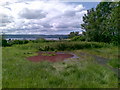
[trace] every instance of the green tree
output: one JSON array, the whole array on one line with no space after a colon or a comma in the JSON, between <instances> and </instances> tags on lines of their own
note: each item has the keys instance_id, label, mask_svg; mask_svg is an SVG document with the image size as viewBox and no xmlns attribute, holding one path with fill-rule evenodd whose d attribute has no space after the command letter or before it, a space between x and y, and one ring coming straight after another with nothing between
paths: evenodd
<instances>
[{"instance_id":1,"label":"green tree","mask_svg":"<svg viewBox=\"0 0 120 90\"><path fill-rule=\"evenodd\" d=\"M79 36L79 32L73 32L75 31L71 32L70 32L69 36L68 34L69 38L71 38L77 36Z\"/></svg>"},{"instance_id":2,"label":"green tree","mask_svg":"<svg viewBox=\"0 0 120 90\"><path fill-rule=\"evenodd\" d=\"M118 26L120 15L118 13L120 10L120 6L119 4L120 2L101 2L101 4L100 2L94 10L93 8L87 11L87 14L84 15L83 18L84 23L82 24L81 25L82 28L86 30L85 34L87 38L85 38L89 41L107 42L110 42L115 41L116 43L118 36L118 29L119 31L118 27L120 26Z\"/></svg>"},{"instance_id":3,"label":"green tree","mask_svg":"<svg viewBox=\"0 0 120 90\"><path fill-rule=\"evenodd\" d=\"M118 42L120 45L120 36L119 35L120 31L119 33L120 28L119 23L120 25L120 2L115 2L111 4L111 8L112 6L113 8L110 15L109 14L109 18L108 16L107 18L106 22L107 20L106 27L106 31L107 29L111 38L111 41L117 44Z\"/></svg>"},{"instance_id":4,"label":"green tree","mask_svg":"<svg viewBox=\"0 0 120 90\"><path fill-rule=\"evenodd\" d=\"M8 46L10 45L8 44L6 38L5 40L5 35L6 34L2 33L2 38L1 42L2 40L2 45L3 47Z\"/></svg>"}]
</instances>

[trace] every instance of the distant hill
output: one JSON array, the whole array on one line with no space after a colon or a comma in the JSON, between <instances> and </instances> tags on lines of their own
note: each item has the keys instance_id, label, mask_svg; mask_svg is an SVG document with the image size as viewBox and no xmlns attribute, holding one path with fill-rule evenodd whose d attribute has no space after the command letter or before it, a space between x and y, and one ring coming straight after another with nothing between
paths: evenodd
<instances>
[{"instance_id":1,"label":"distant hill","mask_svg":"<svg viewBox=\"0 0 120 90\"><path fill-rule=\"evenodd\" d=\"M33 39L44 38L60 38L64 39L68 38L68 35L10 35L6 34L5 37L5 39L17 39L15 38L19 39L17 38L21 39L19 38L24 39L31 39L29 38Z\"/></svg>"}]
</instances>

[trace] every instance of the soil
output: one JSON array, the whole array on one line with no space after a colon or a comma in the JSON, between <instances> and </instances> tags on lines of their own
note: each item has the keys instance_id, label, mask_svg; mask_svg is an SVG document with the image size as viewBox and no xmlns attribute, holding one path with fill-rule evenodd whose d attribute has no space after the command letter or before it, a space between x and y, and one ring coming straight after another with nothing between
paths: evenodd
<instances>
[{"instance_id":1,"label":"soil","mask_svg":"<svg viewBox=\"0 0 120 90\"><path fill-rule=\"evenodd\" d=\"M29 60L35 62L46 61L55 62L65 60L66 58L70 58L74 56L74 55L66 53L61 53L53 52L55 53L51 52L39 52L37 56L33 56L26 58Z\"/></svg>"}]
</instances>

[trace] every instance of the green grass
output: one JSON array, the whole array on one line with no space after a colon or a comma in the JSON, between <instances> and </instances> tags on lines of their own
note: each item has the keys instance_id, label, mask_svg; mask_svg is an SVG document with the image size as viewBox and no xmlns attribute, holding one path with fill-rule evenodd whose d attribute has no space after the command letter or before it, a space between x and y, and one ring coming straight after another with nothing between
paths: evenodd
<instances>
[{"instance_id":1,"label":"green grass","mask_svg":"<svg viewBox=\"0 0 120 90\"><path fill-rule=\"evenodd\" d=\"M41 51L57 51L55 50L59 51L72 50L84 49L87 48L87 49L90 48L100 48L105 47L109 44L104 43L90 42L85 42L71 41L62 41L60 42L48 42L34 43L29 43L25 45L14 45L17 47L23 49L33 49L33 48L38 50Z\"/></svg>"},{"instance_id":2,"label":"green grass","mask_svg":"<svg viewBox=\"0 0 120 90\"><path fill-rule=\"evenodd\" d=\"M53 53L49 53L45 52L46 53L42 53L42 56L55 56L57 54Z\"/></svg>"},{"instance_id":3,"label":"green grass","mask_svg":"<svg viewBox=\"0 0 120 90\"><path fill-rule=\"evenodd\" d=\"M75 52L76 55L80 57L80 58L75 59L73 58L66 61L56 62L57 63L47 62L37 62L39 63L29 61L25 58L27 57L36 55L37 50L38 52L38 47L44 47L44 45L48 45L52 47L53 47L58 44L55 42L49 43L31 43L24 45L17 45L10 47L3 47L2 54L3 54L2 63L3 68L2 71L2 87L5 88L116 88L117 86L118 79L115 73L109 69L103 66L98 64L93 58L89 57L83 57L79 55L79 52L83 51L84 52L88 50L88 52L94 52L90 50L95 50L93 49L85 49L74 51L73 50L70 52ZM68 42L68 44L72 43L73 42ZM101 50L102 50L102 48L98 49ZM81 45L83 44L78 43Z\"/></svg>"},{"instance_id":4,"label":"green grass","mask_svg":"<svg viewBox=\"0 0 120 90\"><path fill-rule=\"evenodd\" d=\"M113 68L120 68L120 61L118 57L119 57L119 54L120 53L117 46L111 46L107 48L105 47L104 48L84 49L84 50L81 50L81 52L87 53L92 55L97 55L97 56L103 57L103 58L108 58L110 60L108 61L108 65L112 66ZM80 51L80 50L79 51Z\"/></svg>"},{"instance_id":5,"label":"green grass","mask_svg":"<svg viewBox=\"0 0 120 90\"><path fill-rule=\"evenodd\" d=\"M2 87L2 48L0 46L0 90Z\"/></svg>"},{"instance_id":6,"label":"green grass","mask_svg":"<svg viewBox=\"0 0 120 90\"><path fill-rule=\"evenodd\" d=\"M120 68L120 60L116 58L117 59L112 59L107 63L110 65L115 68Z\"/></svg>"}]
</instances>

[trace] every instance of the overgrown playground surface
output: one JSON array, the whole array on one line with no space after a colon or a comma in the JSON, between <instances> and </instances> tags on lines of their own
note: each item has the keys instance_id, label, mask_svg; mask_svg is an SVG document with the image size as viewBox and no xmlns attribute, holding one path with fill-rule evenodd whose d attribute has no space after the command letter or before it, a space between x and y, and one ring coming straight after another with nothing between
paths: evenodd
<instances>
[{"instance_id":1,"label":"overgrown playground surface","mask_svg":"<svg viewBox=\"0 0 120 90\"><path fill-rule=\"evenodd\" d=\"M3 88L117 88L118 86L118 77L115 71L110 68L114 68L115 69L120 68L120 61L118 61L118 55L119 57L118 51L118 47L116 46L111 45L103 43L89 42L71 42L66 41L62 42L52 42L30 43L22 45L14 45L11 47L3 47L2 50L2 63L3 67L2 72L2 84ZM51 62L42 60L41 62L32 62L27 59L28 57L37 56L38 52L45 52L43 51L58 52L71 52L78 56L80 58L68 58L67 60L56 62ZM105 58L105 64L100 63L96 60L100 58L95 58L92 56L96 56L101 58ZM43 54L43 56L47 56L52 54L45 55L47 54ZM104 59L99 59L102 60Z\"/></svg>"}]
</instances>

